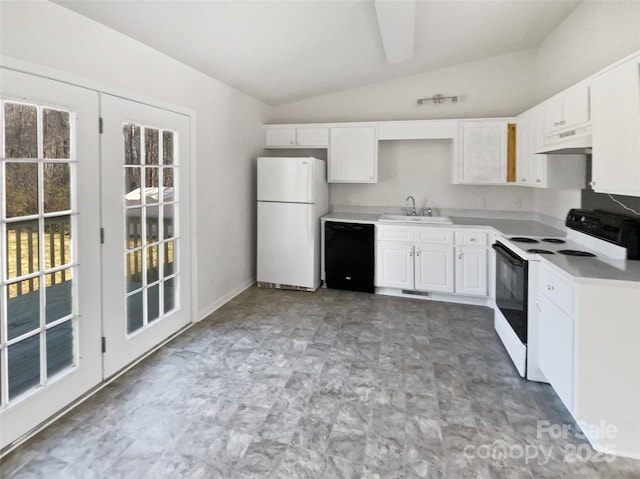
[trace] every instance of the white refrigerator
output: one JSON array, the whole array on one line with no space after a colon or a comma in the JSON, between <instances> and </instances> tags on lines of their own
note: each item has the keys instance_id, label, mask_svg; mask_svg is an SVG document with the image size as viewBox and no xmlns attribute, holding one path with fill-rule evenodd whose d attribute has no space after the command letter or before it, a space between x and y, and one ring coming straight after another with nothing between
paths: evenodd
<instances>
[{"instance_id":1,"label":"white refrigerator","mask_svg":"<svg viewBox=\"0 0 640 479\"><path fill-rule=\"evenodd\" d=\"M320 285L320 218L328 212L328 190L326 162L315 158L259 157L257 161L257 278L258 286L311 291L315 291Z\"/></svg>"}]
</instances>

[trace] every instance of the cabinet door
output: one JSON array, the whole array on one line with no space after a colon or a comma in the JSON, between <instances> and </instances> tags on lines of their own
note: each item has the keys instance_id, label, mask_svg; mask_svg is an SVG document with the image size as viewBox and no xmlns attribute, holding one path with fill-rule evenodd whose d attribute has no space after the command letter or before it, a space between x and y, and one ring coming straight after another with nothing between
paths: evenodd
<instances>
[{"instance_id":1,"label":"cabinet door","mask_svg":"<svg viewBox=\"0 0 640 479\"><path fill-rule=\"evenodd\" d=\"M506 183L507 177L507 145L508 127L506 121L487 121L483 122L471 122L461 124L461 142L456 174L454 176L454 182L463 183L481 184L485 183L494 184Z\"/></svg>"},{"instance_id":2,"label":"cabinet door","mask_svg":"<svg viewBox=\"0 0 640 479\"><path fill-rule=\"evenodd\" d=\"M536 154L536 151L544 145L543 117L542 112L538 110L531 117L528 131L529 161L529 174L528 183L533 186L542 187L547 187L547 155Z\"/></svg>"},{"instance_id":3,"label":"cabinet door","mask_svg":"<svg viewBox=\"0 0 640 479\"><path fill-rule=\"evenodd\" d=\"M530 116L523 116L517 119L516 128L516 183L523 185L527 185L531 184L532 176L532 161L533 157L532 152L531 138L532 120Z\"/></svg>"},{"instance_id":4,"label":"cabinet door","mask_svg":"<svg viewBox=\"0 0 640 479\"><path fill-rule=\"evenodd\" d=\"M574 330L573 319L550 300L544 294L539 301L540 311L538 325L539 336L538 349L539 367L556 392L570 412L573 412L573 397L574 375L573 371L574 359Z\"/></svg>"},{"instance_id":5,"label":"cabinet door","mask_svg":"<svg viewBox=\"0 0 640 479\"><path fill-rule=\"evenodd\" d=\"M456 247L456 254L455 277L455 293L483 296L487 296L487 250L483 248L465 247Z\"/></svg>"},{"instance_id":6,"label":"cabinet door","mask_svg":"<svg viewBox=\"0 0 640 479\"><path fill-rule=\"evenodd\" d=\"M377 242L376 247L376 259L375 263L376 273L376 286L406 289L414 289L414 268L413 245L397 243Z\"/></svg>"},{"instance_id":7,"label":"cabinet door","mask_svg":"<svg viewBox=\"0 0 640 479\"><path fill-rule=\"evenodd\" d=\"M427 244L415 244L415 289L418 290L438 292L453 292L454 288L453 257L453 247Z\"/></svg>"},{"instance_id":8,"label":"cabinet door","mask_svg":"<svg viewBox=\"0 0 640 479\"><path fill-rule=\"evenodd\" d=\"M293 128L265 128L265 147L287 147L296 145L296 129L292 127Z\"/></svg>"},{"instance_id":9,"label":"cabinet door","mask_svg":"<svg viewBox=\"0 0 640 479\"><path fill-rule=\"evenodd\" d=\"M297 129L297 145L303 147L324 147L328 146L329 136L329 131L328 127L303 127Z\"/></svg>"},{"instance_id":10,"label":"cabinet door","mask_svg":"<svg viewBox=\"0 0 640 479\"><path fill-rule=\"evenodd\" d=\"M640 196L640 65L637 58L604 73L594 78L592 86L593 130L592 174L592 186L595 191L600 192L636 196Z\"/></svg>"},{"instance_id":11,"label":"cabinet door","mask_svg":"<svg viewBox=\"0 0 640 479\"><path fill-rule=\"evenodd\" d=\"M350 126L346 127L332 127L330 133L329 158L329 182L364 183L375 183L377 179L377 142L375 126Z\"/></svg>"},{"instance_id":12,"label":"cabinet door","mask_svg":"<svg viewBox=\"0 0 640 479\"><path fill-rule=\"evenodd\" d=\"M590 118L589 111L589 85L588 84L577 85L567 90L562 96L562 106L563 120L562 129L571 128L589 122Z\"/></svg>"},{"instance_id":13,"label":"cabinet door","mask_svg":"<svg viewBox=\"0 0 640 479\"><path fill-rule=\"evenodd\" d=\"M563 102L561 96L557 96L544 102L543 107L543 127L545 135L550 135L558 131L563 129Z\"/></svg>"}]
</instances>

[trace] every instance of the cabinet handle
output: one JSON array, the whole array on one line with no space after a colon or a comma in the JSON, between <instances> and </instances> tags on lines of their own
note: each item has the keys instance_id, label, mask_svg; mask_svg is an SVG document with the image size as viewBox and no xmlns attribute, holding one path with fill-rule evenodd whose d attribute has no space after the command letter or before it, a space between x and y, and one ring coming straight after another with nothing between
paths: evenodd
<instances>
[{"instance_id":1,"label":"cabinet handle","mask_svg":"<svg viewBox=\"0 0 640 479\"><path fill-rule=\"evenodd\" d=\"M558 126L561 124L558 122L554 122L554 126Z\"/></svg>"},{"instance_id":2,"label":"cabinet handle","mask_svg":"<svg viewBox=\"0 0 640 479\"><path fill-rule=\"evenodd\" d=\"M591 181L589 184L592 188L596 186L596 182L595 181Z\"/></svg>"},{"instance_id":3,"label":"cabinet handle","mask_svg":"<svg viewBox=\"0 0 640 479\"><path fill-rule=\"evenodd\" d=\"M470 238L470 242L475 242L476 240L476 238Z\"/></svg>"},{"instance_id":4,"label":"cabinet handle","mask_svg":"<svg viewBox=\"0 0 640 479\"><path fill-rule=\"evenodd\" d=\"M416 256L420 256L421 252L421 249L420 248L416 248Z\"/></svg>"},{"instance_id":5,"label":"cabinet handle","mask_svg":"<svg viewBox=\"0 0 640 479\"><path fill-rule=\"evenodd\" d=\"M550 291L554 291L554 286L550 285L547 285L547 290Z\"/></svg>"},{"instance_id":6,"label":"cabinet handle","mask_svg":"<svg viewBox=\"0 0 640 479\"><path fill-rule=\"evenodd\" d=\"M526 182L526 178L522 178L521 180L522 182Z\"/></svg>"},{"instance_id":7,"label":"cabinet handle","mask_svg":"<svg viewBox=\"0 0 640 479\"><path fill-rule=\"evenodd\" d=\"M536 179L536 183L541 183L541 179Z\"/></svg>"},{"instance_id":8,"label":"cabinet handle","mask_svg":"<svg viewBox=\"0 0 640 479\"><path fill-rule=\"evenodd\" d=\"M458 259L461 260L463 256L463 255L462 251L459 251L458 254Z\"/></svg>"},{"instance_id":9,"label":"cabinet handle","mask_svg":"<svg viewBox=\"0 0 640 479\"><path fill-rule=\"evenodd\" d=\"M564 120L560 122L561 125L565 125L566 124L566 120L565 122Z\"/></svg>"},{"instance_id":10,"label":"cabinet handle","mask_svg":"<svg viewBox=\"0 0 640 479\"><path fill-rule=\"evenodd\" d=\"M409 252L409 256L412 257L413 257L413 247L410 247Z\"/></svg>"},{"instance_id":11,"label":"cabinet handle","mask_svg":"<svg viewBox=\"0 0 640 479\"><path fill-rule=\"evenodd\" d=\"M541 307L540 299L538 299L535 304L536 304L536 307L539 312L542 312Z\"/></svg>"}]
</instances>

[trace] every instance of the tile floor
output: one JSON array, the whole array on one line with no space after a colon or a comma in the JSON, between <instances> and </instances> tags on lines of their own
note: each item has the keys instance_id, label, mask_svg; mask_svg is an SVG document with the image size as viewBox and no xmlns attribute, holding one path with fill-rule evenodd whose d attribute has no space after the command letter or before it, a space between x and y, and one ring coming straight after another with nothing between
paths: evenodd
<instances>
[{"instance_id":1,"label":"tile floor","mask_svg":"<svg viewBox=\"0 0 640 479\"><path fill-rule=\"evenodd\" d=\"M599 456L575 434L559 439L538 430L539 421L568 426L575 433L575 425L549 386L520 379L492 329L492 312L486 308L329 290L310 293L258 289L254 286L169 344L4 459L0 475L4 478L298 478L574 478L640 478L640 461Z\"/></svg>"}]
</instances>

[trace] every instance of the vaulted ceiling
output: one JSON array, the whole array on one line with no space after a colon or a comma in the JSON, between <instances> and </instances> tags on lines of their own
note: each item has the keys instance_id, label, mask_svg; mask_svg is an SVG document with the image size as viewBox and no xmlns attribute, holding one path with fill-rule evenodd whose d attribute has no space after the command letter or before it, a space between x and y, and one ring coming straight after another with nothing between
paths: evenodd
<instances>
[{"instance_id":1,"label":"vaulted ceiling","mask_svg":"<svg viewBox=\"0 0 640 479\"><path fill-rule=\"evenodd\" d=\"M392 79L493 56L535 47L578 6L578 1L509 0L441 1L418 1L415 10L415 37L413 57L401 63L389 64L386 60L373 0L306 1L77 1L57 0L56 3L114 29L269 104L275 105L345 89Z\"/></svg>"}]
</instances>

